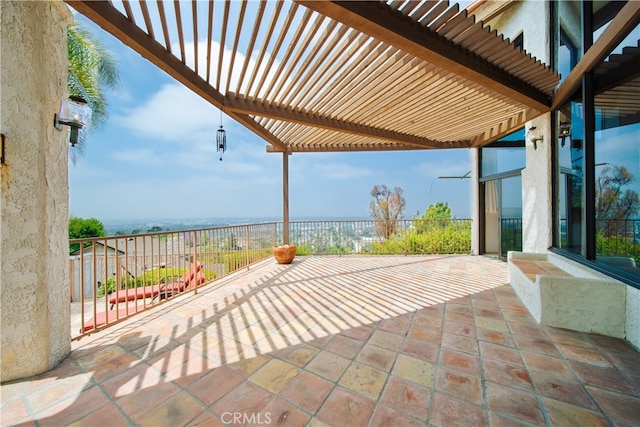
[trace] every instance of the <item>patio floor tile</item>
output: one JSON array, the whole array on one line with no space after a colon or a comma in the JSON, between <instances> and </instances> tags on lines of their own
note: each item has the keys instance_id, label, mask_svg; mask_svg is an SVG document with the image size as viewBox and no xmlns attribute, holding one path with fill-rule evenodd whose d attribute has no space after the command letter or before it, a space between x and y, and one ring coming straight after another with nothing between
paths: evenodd
<instances>
[{"instance_id":1,"label":"patio floor tile","mask_svg":"<svg viewBox=\"0 0 640 427\"><path fill-rule=\"evenodd\" d=\"M391 377L386 386L380 399L380 401L406 414L424 421L427 417L429 412L428 410L431 397L431 389L408 381L400 378Z\"/></svg>"},{"instance_id":2,"label":"patio floor tile","mask_svg":"<svg viewBox=\"0 0 640 427\"><path fill-rule=\"evenodd\" d=\"M274 398L254 419L253 425L273 425L287 427L297 427L306 425L310 418L310 416L302 411L283 400L279 398Z\"/></svg>"},{"instance_id":3,"label":"patio floor tile","mask_svg":"<svg viewBox=\"0 0 640 427\"><path fill-rule=\"evenodd\" d=\"M550 421L553 425L564 426L608 426L608 423L602 415L584 408L572 405L568 403L546 398L543 398L542 401L548 413Z\"/></svg>"},{"instance_id":4,"label":"patio floor tile","mask_svg":"<svg viewBox=\"0 0 640 427\"><path fill-rule=\"evenodd\" d=\"M357 357L356 360L363 363L386 372L389 372L395 361L397 353L372 345L365 345L360 353Z\"/></svg>"},{"instance_id":5,"label":"patio floor tile","mask_svg":"<svg viewBox=\"0 0 640 427\"><path fill-rule=\"evenodd\" d=\"M540 425L545 423L544 417L538 404L536 397L533 393L529 393L511 388L492 383L487 383L486 387L487 403L489 408L494 411L503 413L520 420L533 424Z\"/></svg>"},{"instance_id":6,"label":"patio floor tile","mask_svg":"<svg viewBox=\"0 0 640 427\"><path fill-rule=\"evenodd\" d=\"M358 353L363 344L363 342L355 339L340 335L335 335L332 339L324 348L324 349L332 352L344 357L349 358L354 358Z\"/></svg>"},{"instance_id":7,"label":"patio floor tile","mask_svg":"<svg viewBox=\"0 0 640 427\"><path fill-rule=\"evenodd\" d=\"M616 420L626 423L631 426L636 425L640 419L640 399L636 396L630 396L589 386L586 386L587 391L592 395L600 406L605 410L607 415Z\"/></svg>"},{"instance_id":8,"label":"patio floor tile","mask_svg":"<svg viewBox=\"0 0 640 427\"><path fill-rule=\"evenodd\" d=\"M385 405L377 405L371 421L369 425L371 427L392 427L396 426L411 427L417 427L424 426L424 423L419 421Z\"/></svg>"},{"instance_id":9,"label":"patio floor tile","mask_svg":"<svg viewBox=\"0 0 640 427\"><path fill-rule=\"evenodd\" d=\"M251 381L272 393L277 394L296 376L299 371L299 369L295 366L277 359L272 359L254 373L249 379Z\"/></svg>"},{"instance_id":10,"label":"patio floor tile","mask_svg":"<svg viewBox=\"0 0 640 427\"><path fill-rule=\"evenodd\" d=\"M487 425L487 423L484 411L480 406L476 406L466 402L455 399L439 393L435 393L433 400L432 411L433 415L430 420L432 425L440 427L455 426L480 426Z\"/></svg>"},{"instance_id":11,"label":"patio floor tile","mask_svg":"<svg viewBox=\"0 0 640 427\"><path fill-rule=\"evenodd\" d=\"M334 384L313 374L303 371L298 374L287 386L281 394L281 396L310 413L315 413L319 408L333 388Z\"/></svg>"},{"instance_id":12,"label":"patio floor tile","mask_svg":"<svg viewBox=\"0 0 640 427\"><path fill-rule=\"evenodd\" d=\"M421 385L428 387L432 387L434 382L435 366L434 364L418 359L401 354L398 357L392 373L394 376L398 376Z\"/></svg>"},{"instance_id":13,"label":"patio floor tile","mask_svg":"<svg viewBox=\"0 0 640 427\"><path fill-rule=\"evenodd\" d=\"M386 373L384 372L369 366L354 362L348 368L340 380L340 385L367 397L374 400L377 400L383 387L387 377Z\"/></svg>"},{"instance_id":14,"label":"patio floor tile","mask_svg":"<svg viewBox=\"0 0 640 427\"><path fill-rule=\"evenodd\" d=\"M375 406L375 402L358 394L340 387L336 387L329 396L317 414L317 418L328 425L335 426L349 426L358 427L366 425L369 418L372 413Z\"/></svg>"},{"instance_id":15,"label":"patio floor tile","mask_svg":"<svg viewBox=\"0 0 640 427\"><path fill-rule=\"evenodd\" d=\"M227 413L243 413L249 416L260 413L272 399L273 395L250 382L243 382L210 407L219 415Z\"/></svg>"},{"instance_id":16,"label":"patio floor tile","mask_svg":"<svg viewBox=\"0 0 640 427\"><path fill-rule=\"evenodd\" d=\"M626 342L613 338L538 325L508 284L507 265L491 258L467 256L345 257L300 257L288 266L267 260L218 283L202 287L196 295L184 295L121 323L72 343L73 351L57 368L35 377L0 386L2 425L11 425L279 425L319 427L366 426L474 426L593 425L636 426L640 415L640 354Z\"/></svg>"},{"instance_id":17,"label":"patio floor tile","mask_svg":"<svg viewBox=\"0 0 640 427\"><path fill-rule=\"evenodd\" d=\"M332 381L338 381L350 363L350 360L329 352L323 350L307 365L306 369Z\"/></svg>"},{"instance_id":18,"label":"patio floor tile","mask_svg":"<svg viewBox=\"0 0 640 427\"><path fill-rule=\"evenodd\" d=\"M446 394L455 396L460 399L479 405L483 405L482 387L480 378L474 375L458 371L450 370L440 367L437 372L436 385L435 389Z\"/></svg>"}]
</instances>

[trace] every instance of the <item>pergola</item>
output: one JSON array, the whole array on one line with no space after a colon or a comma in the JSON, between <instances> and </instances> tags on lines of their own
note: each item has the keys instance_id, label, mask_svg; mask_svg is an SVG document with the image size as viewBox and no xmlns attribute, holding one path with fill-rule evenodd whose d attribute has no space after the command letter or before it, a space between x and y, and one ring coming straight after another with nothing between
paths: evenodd
<instances>
[{"instance_id":1,"label":"pergola","mask_svg":"<svg viewBox=\"0 0 640 427\"><path fill-rule=\"evenodd\" d=\"M559 80L558 74L463 10L447 1L285 1L271 2L187 1L87 1L67 0L68 4L269 143L267 151L283 153L284 187L284 221L288 221L288 155L295 152L408 150L481 147L523 126L525 122L551 110L553 91Z\"/></svg>"}]
</instances>

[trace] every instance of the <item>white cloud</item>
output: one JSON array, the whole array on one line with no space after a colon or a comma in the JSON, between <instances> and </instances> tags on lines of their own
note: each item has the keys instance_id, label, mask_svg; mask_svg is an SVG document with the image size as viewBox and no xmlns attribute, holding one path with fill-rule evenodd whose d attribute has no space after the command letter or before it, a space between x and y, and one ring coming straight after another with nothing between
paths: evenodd
<instances>
[{"instance_id":1,"label":"white cloud","mask_svg":"<svg viewBox=\"0 0 640 427\"><path fill-rule=\"evenodd\" d=\"M112 152L111 155L112 159L123 161L135 163L150 164L157 164L161 163L161 160L154 151L148 148L138 148L136 149L128 149Z\"/></svg>"},{"instance_id":2,"label":"white cloud","mask_svg":"<svg viewBox=\"0 0 640 427\"><path fill-rule=\"evenodd\" d=\"M345 163L324 163L314 165L314 172L328 179L353 179L373 175L374 171L368 168L355 166Z\"/></svg>"},{"instance_id":3,"label":"white cloud","mask_svg":"<svg viewBox=\"0 0 640 427\"><path fill-rule=\"evenodd\" d=\"M127 116L115 119L129 130L141 136L179 143L194 142L206 136L215 135L215 130L219 124L219 110L187 88L178 84L166 84L156 93L143 104L130 110Z\"/></svg>"}]
</instances>

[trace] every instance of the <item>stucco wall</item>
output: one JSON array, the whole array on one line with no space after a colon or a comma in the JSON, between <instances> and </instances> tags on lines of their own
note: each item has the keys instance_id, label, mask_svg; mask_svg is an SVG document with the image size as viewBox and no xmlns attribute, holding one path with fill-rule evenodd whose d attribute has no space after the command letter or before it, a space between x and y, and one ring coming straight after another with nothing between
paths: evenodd
<instances>
[{"instance_id":1,"label":"stucco wall","mask_svg":"<svg viewBox=\"0 0 640 427\"><path fill-rule=\"evenodd\" d=\"M66 27L72 17L62 1L0 1L0 79L0 128L6 139L5 156L7 162L0 167L1 202L0 207L0 272L1 356L0 382L29 376L51 369L70 352L70 312L68 274L68 130L60 131L53 127L53 115L59 108L60 100L67 96L66 81L67 66Z\"/></svg>"},{"instance_id":2,"label":"stucco wall","mask_svg":"<svg viewBox=\"0 0 640 427\"><path fill-rule=\"evenodd\" d=\"M627 285L626 321L626 339L634 346L638 349L640 349L640 290Z\"/></svg>"},{"instance_id":3,"label":"stucco wall","mask_svg":"<svg viewBox=\"0 0 640 427\"><path fill-rule=\"evenodd\" d=\"M526 136L526 165L521 174L522 179L523 227L523 252L544 253L552 244L552 199L551 153L552 145L550 141L551 130L550 121L551 114L548 113L525 124ZM542 141L537 142L535 146L530 139L535 137L543 137Z\"/></svg>"}]
</instances>

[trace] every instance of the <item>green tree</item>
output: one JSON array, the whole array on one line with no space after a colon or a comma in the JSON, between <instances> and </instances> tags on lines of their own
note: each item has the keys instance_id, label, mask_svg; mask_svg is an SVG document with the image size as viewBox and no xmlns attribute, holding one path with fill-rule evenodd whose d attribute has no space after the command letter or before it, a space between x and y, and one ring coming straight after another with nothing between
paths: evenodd
<instances>
[{"instance_id":1,"label":"green tree","mask_svg":"<svg viewBox=\"0 0 640 427\"><path fill-rule=\"evenodd\" d=\"M107 121L107 104L105 96L105 90L116 88L119 84L119 78L115 59L90 32L76 23L68 27L67 39L68 55L68 69L67 82L69 94L73 96L78 96L86 100L92 111L92 121L90 129L100 129ZM86 132L81 132L78 143L72 150L72 160L75 164L76 159L84 153L86 147L85 142Z\"/></svg>"},{"instance_id":2,"label":"green tree","mask_svg":"<svg viewBox=\"0 0 640 427\"><path fill-rule=\"evenodd\" d=\"M156 225L151 227L147 230L147 233L154 233L162 231L162 229L161 227Z\"/></svg>"},{"instance_id":3,"label":"green tree","mask_svg":"<svg viewBox=\"0 0 640 427\"><path fill-rule=\"evenodd\" d=\"M74 217L69 219L69 239L100 237L106 236L103 224L98 220L94 218L85 219L77 217ZM78 249L79 249L79 244L72 244L70 247L70 253Z\"/></svg>"},{"instance_id":4,"label":"green tree","mask_svg":"<svg viewBox=\"0 0 640 427\"><path fill-rule=\"evenodd\" d=\"M439 219L451 219L452 217L451 209L447 202L438 202L435 204L429 205L429 206L422 217L422 219L428 220Z\"/></svg>"},{"instance_id":5,"label":"green tree","mask_svg":"<svg viewBox=\"0 0 640 427\"><path fill-rule=\"evenodd\" d=\"M605 236L610 236L632 232L631 225L627 219L633 215L638 213L640 206L640 199L638 193L634 190L622 188L634 181L634 176L623 166L608 165L603 168L598 176L596 184L596 218L598 221L598 230L604 233Z\"/></svg>"},{"instance_id":6,"label":"green tree","mask_svg":"<svg viewBox=\"0 0 640 427\"><path fill-rule=\"evenodd\" d=\"M424 214L420 217L418 212L413 220L414 227L418 233L426 233L437 229L440 230L448 227L451 223L452 216L451 209L447 202L436 202L438 203L429 205Z\"/></svg>"},{"instance_id":7,"label":"green tree","mask_svg":"<svg viewBox=\"0 0 640 427\"><path fill-rule=\"evenodd\" d=\"M385 184L381 185L375 185L371 191L371 195L375 200L370 203L369 210L372 217L375 221L375 225L376 233L386 240L395 233L398 221L401 220L406 203L405 199L402 195L403 191L401 187L395 187L392 192Z\"/></svg>"}]
</instances>

